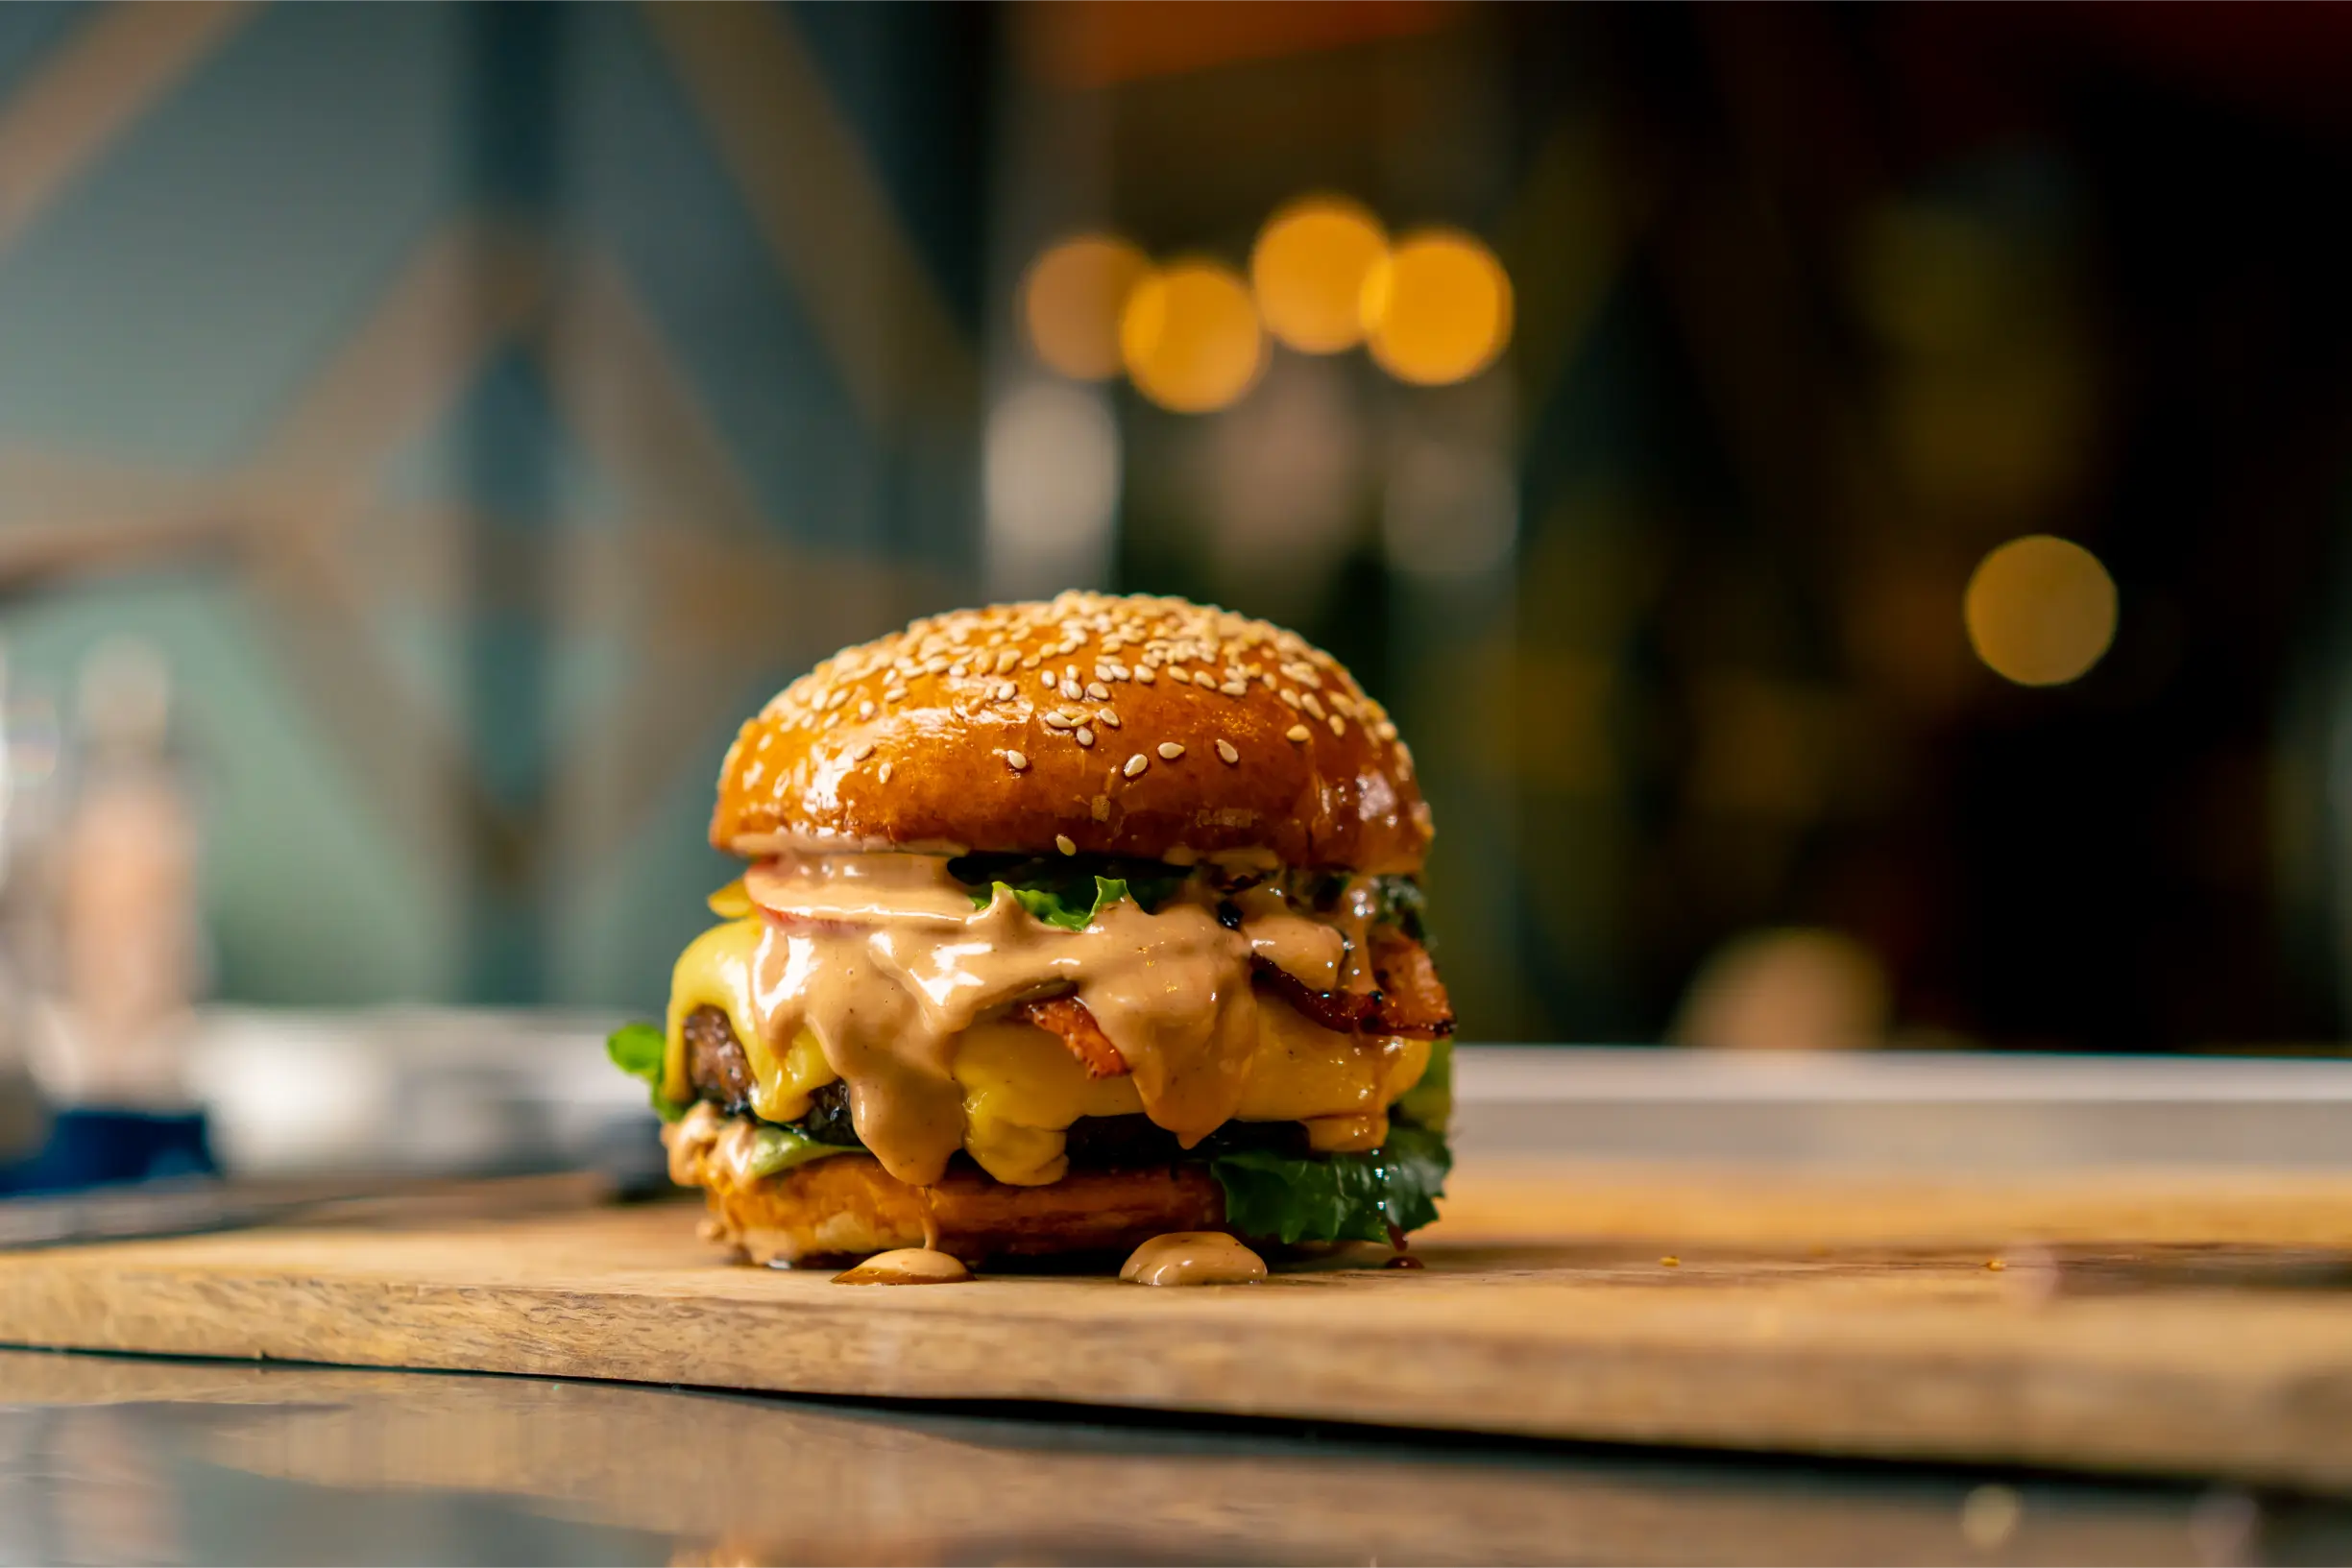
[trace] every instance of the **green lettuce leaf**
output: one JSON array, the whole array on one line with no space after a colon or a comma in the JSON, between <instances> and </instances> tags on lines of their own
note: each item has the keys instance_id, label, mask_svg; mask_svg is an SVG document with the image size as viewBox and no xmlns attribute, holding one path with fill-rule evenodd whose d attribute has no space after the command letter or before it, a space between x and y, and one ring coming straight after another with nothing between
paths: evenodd
<instances>
[{"instance_id":1,"label":"green lettuce leaf","mask_svg":"<svg viewBox=\"0 0 2352 1568\"><path fill-rule=\"evenodd\" d=\"M1452 1158L1441 1132L1394 1122L1385 1146L1372 1151L1293 1158L1268 1150L1246 1150L1213 1158L1210 1170L1224 1190L1226 1221L1247 1236L1285 1242L1356 1241L1389 1242L1391 1225L1407 1232L1432 1222Z\"/></svg>"},{"instance_id":2,"label":"green lettuce leaf","mask_svg":"<svg viewBox=\"0 0 2352 1568\"><path fill-rule=\"evenodd\" d=\"M999 888L1011 894L1031 915L1044 923L1074 931L1082 930L1092 924L1098 908L1127 896L1128 888L1125 880L1096 878L1090 895L1075 902L1063 890L1015 886L999 880L986 889L972 892L976 906L985 908Z\"/></svg>"},{"instance_id":3,"label":"green lettuce leaf","mask_svg":"<svg viewBox=\"0 0 2352 1568\"><path fill-rule=\"evenodd\" d=\"M819 1142L793 1128L762 1122L753 1133L752 1151L744 1167L744 1174L754 1178L766 1176L819 1159L835 1155L859 1152L858 1148Z\"/></svg>"},{"instance_id":4,"label":"green lettuce leaf","mask_svg":"<svg viewBox=\"0 0 2352 1568\"><path fill-rule=\"evenodd\" d=\"M1417 880L1407 876L1384 875L1374 879L1375 922L1394 926L1418 942L1426 942L1426 896Z\"/></svg>"},{"instance_id":5,"label":"green lettuce leaf","mask_svg":"<svg viewBox=\"0 0 2352 1568\"><path fill-rule=\"evenodd\" d=\"M690 1102L670 1100L662 1093L667 1049L666 1031L654 1025L643 1022L626 1025L607 1038L607 1057L622 1071L646 1082L651 1105L664 1121L674 1121L684 1114Z\"/></svg>"},{"instance_id":6,"label":"green lettuce leaf","mask_svg":"<svg viewBox=\"0 0 2352 1568\"><path fill-rule=\"evenodd\" d=\"M1095 856L1047 857L985 854L959 857L949 862L949 873L967 885L976 909L986 909L999 886L1007 890L1036 920L1073 931L1087 929L1103 907L1127 897L1151 913L1175 893L1189 873L1155 861Z\"/></svg>"}]
</instances>

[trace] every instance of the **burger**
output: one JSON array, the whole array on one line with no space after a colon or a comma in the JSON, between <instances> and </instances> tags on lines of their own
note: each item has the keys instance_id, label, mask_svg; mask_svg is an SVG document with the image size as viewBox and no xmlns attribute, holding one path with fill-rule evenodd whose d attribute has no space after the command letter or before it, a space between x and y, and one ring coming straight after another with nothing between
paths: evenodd
<instances>
[{"instance_id":1,"label":"burger","mask_svg":"<svg viewBox=\"0 0 2352 1568\"><path fill-rule=\"evenodd\" d=\"M709 901L719 920L676 961L666 1024L627 1026L609 1042L615 1063L648 1081L676 1182L705 1190L714 1235L749 1262L792 1265L927 1245L964 1260L1121 1251L1168 1232L1218 1232L1253 1243L1389 1242L1432 1220L1446 1169L1451 1008L1425 944L1418 876L1433 831L1409 752L1387 713L1331 656L1275 625L1176 599L1076 593L931 617L821 663L742 726L723 761L710 838L748 868Z\"/></svg>"}]
</instances>

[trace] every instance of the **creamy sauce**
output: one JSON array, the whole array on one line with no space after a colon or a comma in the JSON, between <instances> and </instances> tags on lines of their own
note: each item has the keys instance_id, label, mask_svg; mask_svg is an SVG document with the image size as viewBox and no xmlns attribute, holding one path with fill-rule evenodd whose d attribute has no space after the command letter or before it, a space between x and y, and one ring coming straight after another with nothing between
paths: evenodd
<instances>
[{"instance_id":1,"label":"creamy sauce","mask_svg":"<svg viewBox=\"0 0 2352 1568\"><path fill-rule=\"evenodd\" d=\"M1387 1106L1419 1078L1431 1049L1425 1040L1332 1032L1251 987L1251 962L1265 958L1313 985L1370 986L1359 935L1372 903L1351 889L1333 918L1309 918L1269 884L1222 899L1197 882L1152 915L1123 900L1078 933L1040 922L1006 895L978 909L937 855L854 853L771 859L714 898L714 911L730 918L690 944L674 971L664 1093L691 1100L683 1023L698 1005L724 1009L748 1058L751 1111L768 1122L797 1122L824 1084L844 1081L859 1132L893 1175L918 1185L934 1179L959 1144L995 1180L1022 1186L1054 1182L1066 1172L1064 1130L1079 1118L1147 1114L1189 1145L1227 1120L1302 1122L1316 1150L1368 1149L1387 1136ZM1006 1015L1021 1000L1068 993L1079 998L1130 1072L1093 1077L1055 1035Z\"/></svg>"},{"instance_id":2,"label":"creamy sauce","mask_svg":"<svg viewBox=\"0 0 2352 1568\"><path fill-rule=\"evenodd\" d=\"M679 1121L664 1124L661 1136L667 1151L667 1173L674 1184L684 1187L698 1184L700 1163L723 1130L727 1120L717 1106L708 1101L696 1101Z\"/></svg>"},{"instance_id":3,"label":"creamy sauce","mask_svg":"<svg viewBox=\"0 0 2352 1568\"><path fill-rule=\"evenodd\" d=\"M1249 961L1260 949L1320 987L1341 970L1346 939L1335 929L1273 909L1247 914L1241 930L1226 929L1207 904L1178 900L1149 915L1128 899L1105 907L1089 929L1074 932L1037 921L1007 892L978 910L939 857L903 854L779 858L751 869L744 888L766 915L752 960L753 1052L780 1054L804 1027L848 1090L858 1134L893 1177L919 1186L936 1182L965 1137L964 1091L953 1073L956 1040L981 1019L1027 997L1070 991L1083 1003L1128 1064L1143 1112L1189 1146L1236 1115L1261 1038ZM788 1105L754 1105L770 1120L791 1120Z\"/></svg>"},{"instance_id":4,"label":"creamy sauce","mask_svg":"<svg viewBox=\"0 0 2352 1568\"><path fill-rule=\"evenodd\" d=\"M1120 1277L1124 1281L1150 1286L1193 1286L1263 1282L1268 1276L1267 1266L1258 1255L1230 1236L1215 1232L1176 1232L1154 1237L1136 1248L1122 1267Z\"/></svg>"},{"instance_id":5,"label":"creamy sauce","mask_svg":"<svg viewBox=\"0 0 2352 1568\"><path fill-rule=\"evenodd\" d=\"M929 1247L893 1249L874 1255L859 1266L835 1276L831 1282L837 1285L925 1285L968 1282L974 1277L961 1260Z\"/></svg>"},{"instance_id":6,"label":"creamy sauce","mask_svg":"<svg viewBox=\"0 0 2352 1568\"><path fill-rule=\"evenodd\" d=\"M1264 957L1317 991L1339 990L1348 953L1347 937L1337 928L1295 914L1279 913L1246 920L1242 932L1248 937L1252 956Z\"/></svg>"}]
</instances>

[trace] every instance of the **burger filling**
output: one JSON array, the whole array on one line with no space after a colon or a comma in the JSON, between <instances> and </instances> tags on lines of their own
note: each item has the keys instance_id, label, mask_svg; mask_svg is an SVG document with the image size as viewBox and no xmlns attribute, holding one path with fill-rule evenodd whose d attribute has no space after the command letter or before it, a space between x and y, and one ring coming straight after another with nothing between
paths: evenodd
<instances>
[{"instance_id":1,"label":"burger filling","mask_svg":"<svg viewBox=\"0 0 2352 1568\"><path fill-rule=\"evenodd\" d=\"M744 1181L861 1149L903 1182L933 1185L960 1158L1009 1186L1050 1185L1076 1168L1138 1168L1204 1160L1224 1189L1229 1225L1280 1241L1385 1239L1427 1221L1443 1170L1450 1008L1422 941L1418 888L1408 879L1123 861L1102 857L847 854L764 860L711 902L726 920L691 944L676 966L667 1029L636 1025L613 1038L614 1059L648 1080L685 1174L706 1160Z\"/></svg>"}]
</instances>

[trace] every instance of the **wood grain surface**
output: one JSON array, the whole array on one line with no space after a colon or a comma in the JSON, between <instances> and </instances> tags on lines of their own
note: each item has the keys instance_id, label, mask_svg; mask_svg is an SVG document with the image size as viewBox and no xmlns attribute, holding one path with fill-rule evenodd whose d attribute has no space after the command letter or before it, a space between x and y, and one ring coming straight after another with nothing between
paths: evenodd
<instances>
[{"instance_id":1,"label":"wood grain surface","mask_svg":"<svg viewBox=\"0 0 2352 1568\"><path fill-rule=\"evenodd\" d=\"M970 1285L916 1289L837 1289L824 1275L730 1267L695 1237L693 1208L669 1203L449 1227L273 1230L0 1256L0 1343L487 1371L875 1396L1065 1401L1619 1441L2199 1475L2344 1490L2352 1482L2352 1177L2123 1172L1960 1181L1553 1163L1466 1168L1442 1223L1415 1247L1426 1269L1392 1270L1327 1259L1253 1287L1152 1291L1105 1279L992 1273Z\"/></svg>"}]
</instances>

